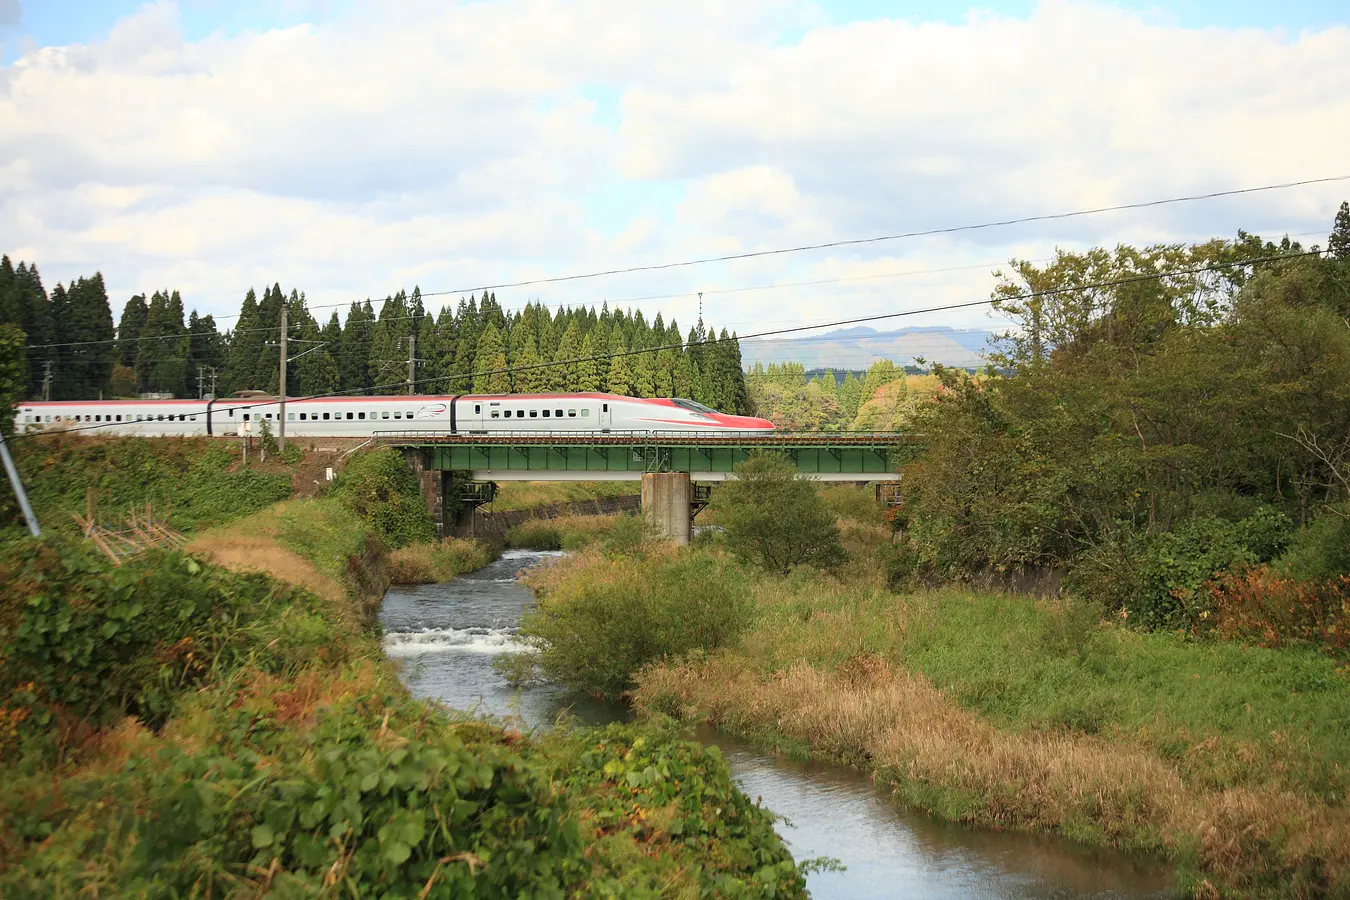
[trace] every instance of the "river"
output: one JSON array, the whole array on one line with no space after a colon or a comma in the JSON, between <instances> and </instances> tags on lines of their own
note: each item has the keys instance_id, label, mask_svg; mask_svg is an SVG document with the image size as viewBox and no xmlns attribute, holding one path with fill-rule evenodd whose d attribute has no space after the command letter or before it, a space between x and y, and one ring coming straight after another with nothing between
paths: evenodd
<instances>
[{"instance_id":1,"label":"river","mask_svg":"<svg viewBox=\"0 0 1350 900\"><path fill-rule=\"evenodd\" d=\"M702 742L718 745L746 793L789 821L778 826L797 860L821 856L838 858L846 870L812 873L808 883L813 898L986 898L992 900L1167 897L1169 881L1163 867L1111 853L1089 851L1058 839L971 829L938 821L894 804L863 775L843 767L774 758L726 735L702 727L694 733ZM518 691L508 686L492 665L495 656L518 648L515 637L519 616L534 601L531 592L514 578L518 570L560 554L510 550L491 565L444 584L392 588L385 597L381 615L388 655L404 662L403 678L415 695L438 699L451 708L520 719L526 726L547 726L565 712L584 722L597 724L624 717L624 710L593 703L573 704L557 687L541 686Z\"/></svg>"}]
</instances>

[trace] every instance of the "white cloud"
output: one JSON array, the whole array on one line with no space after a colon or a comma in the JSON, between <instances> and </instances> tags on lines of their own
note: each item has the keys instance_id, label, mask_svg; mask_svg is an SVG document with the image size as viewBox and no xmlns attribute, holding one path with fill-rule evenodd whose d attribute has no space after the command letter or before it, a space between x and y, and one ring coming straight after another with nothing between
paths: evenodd
<instances>
[{"instance_id":1,"label":"white cloud","mask_svg":"<svg viewBox=\"0 0 1350 900\"><path fill-rule=\"evenodd\" d=\"M1027 20L978 15L961 25L884 21L831 26L804 0L632 4L611 0L509 0L451 5L426 0L370 1L321 24L185 42L172 2L151 4L90 45L35 49L0 71L0 250L38 261L49 283L102 268L118 306L134 291L177 286L191 303L218 314L233 313L245 289L276 281L305 290L313 302L334 302L419 285L431 290L945 226L1344 172L1350 124L1350 28L1288 35L1252 30L1188 30L1096 3L1043 2ZM500 293L507 306L537 295L554 302L689 292L684 298L646 304L690 323L696 290L1048 256L1055 244L1200 238L1244 228L1324 229L1349 185L810 254ZM704 297L711 318L734 325L858 314L986 296L991 283L987 271L966 271ZM598 210L592 197L613 181L682 183L682 199L658 209L621 198ZM593 99L597 91L618 95L616 129ZM979 324L979 312L948 317L952 324Z\"/></svg>"}]
</instances>

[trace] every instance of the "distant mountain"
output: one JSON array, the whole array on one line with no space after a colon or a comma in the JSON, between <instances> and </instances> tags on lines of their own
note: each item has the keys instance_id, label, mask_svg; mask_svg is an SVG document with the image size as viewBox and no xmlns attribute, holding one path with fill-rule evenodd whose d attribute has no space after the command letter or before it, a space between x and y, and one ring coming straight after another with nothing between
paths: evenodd
<instances>
[{"instance_id":1,"label":"distant mountain","mask_svg":"<svg viewBox=\"0 0 1350 900\"><path fill-rule=\"evenodd\" d=\"M969 368L984 365L982 354L989 351L993 332L983 329L954 329L940 326L914 327L882 332L866 326L857 326L799 338L783 339L741 340L742 360L747 367L757 362L800 362L808 369L820 367L862 369L879 359L889 359L899 365L914 365L916 357L950 366Z\"/></svg>"}]
</instances>

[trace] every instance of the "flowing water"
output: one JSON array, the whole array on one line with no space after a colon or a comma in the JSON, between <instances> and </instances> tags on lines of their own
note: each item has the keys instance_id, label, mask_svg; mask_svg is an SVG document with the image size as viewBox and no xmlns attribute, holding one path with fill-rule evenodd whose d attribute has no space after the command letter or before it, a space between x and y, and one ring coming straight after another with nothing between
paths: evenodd
<instances>
[{"instance_id":1,"label":"flowing water","mask_svg":"<svg viewBox=\"0 0 1350 900\"><path fill-rule=\"evenodd\" d=\"M719 745L744 791L787 820L778 827L798 860L827 855L840 861L847 869L812 873L808 885L815 898L985 898L989 900L1050 898L1136 898L1168 896L1166 872L1157 865L1112 854L1087 851L1061 840L970 829L940 822L892 804L863 774L841 767L776 758L703 727L695 735L705 743ZM584 722L597 724L624 717L624 710L599 704L575 704L556 688L544 686L516 692L493 667L494 657L519 648L515 634L521 612L534 602L531 592L514 578L518 570L561 554L510 550L493 564L444 584L393 588L387 593L381 614L387 654L404 662L403 678L415 695L436 698L453 708L522 719L527 726L547 726L565 711Z\"/></svg>"}]
</instances>

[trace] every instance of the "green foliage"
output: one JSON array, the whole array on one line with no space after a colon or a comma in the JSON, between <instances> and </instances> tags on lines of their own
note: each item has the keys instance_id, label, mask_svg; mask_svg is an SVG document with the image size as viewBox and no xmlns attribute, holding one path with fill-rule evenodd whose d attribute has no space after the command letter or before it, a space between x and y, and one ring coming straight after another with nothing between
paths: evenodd
<instances>
[{"instance_id":1,"label":"green foliage","mask_svg":"<svg viewBox=\"0 0 1350 900\"><path fill-rule=\"evenodd\" d=\"M14 405L23 399L26 387L25 371L27 360L24 347L26 336L17 326L0 323L0 431L7 435L11 433L14 413Z\"/></svg>"},{"instance_id":2,"label":"green foliage","mask_svg":"<svg viewBox=\"0 0 1350 900\"><path fill-rule=\"evenodd\" d=\"M810 482L800 477L792 465L777 456L760 454L735 467L736 479L725 482L714 495L713 508L726 533L728 546L733 552L773 572L785 574L794 567L802 564L830 568L842 563L844 556L835 519Z\"/></svg>"},{"instance_id":3,"label":"green foliage","mask_svg":"<svg viewBox=\"0 0 1350 900\"><path fill-rule=\"evenodd\" d=\"M1212 596L1206 585L1217 576L1242 567L1268 561L1285 546L1291 527L1287 517L1270 507L1262 507L1238 523L1207 515L1188 518L1171 531L1150 535L1128 535L1122 543L1084 561L1075 574L1074 583L1081 593L1124 613L1133 624L1149 628L1188 629L1201 625L1214 614Z\"/></svg>"},{"instance_id":4,"label":"green foliage","mask_svg":"<svg viewBox=\"0 0 1350 900\"><path fill-rule=\"evenodd\" d=\"M154 726L164 722L179 692L211 675L221 676L248 661L276 672L309 658L329 643L315 630L316 598L255 575L237 575L204 565L180 553L152 553L117 567L88 548L24 540L0 549L0 581L8 586L0 603L0 720L16 716L25 726L12 736L23 742L41 741L58 748L81 733L132 715ZM265 659L254 658L262 644L269 644Z\"/></svg>"},{"instance_id":5,"label":"green foliage","mask_svg":"<svg viewBox=\"0 0 1350 900\"><path fill-rule=\"evenodd\" d=\"M563 535L554 520L540 519L532 519L509 528L505 537L507 546L512 548L554 551L563 549Z\"/></svg>"},{"instance_id":6,"label":"green foliage","mask_svg":"<svg viewBox=\"0 0 1350 900\"><path fill-rule=\"evenodd\" d=\"M130 437L86 437L55 434L33 439L15 440L11 449L43 528L75 533L71 513L85 514L87 497L92 490L100 518L118 517L133 505L151 504L154 514L178 530L189 531L245 516L291 495L290 476L237 467L239 447L203 438L161 438L152 440ZM0 492L0 520L19 521L8 491Z\"/></svg>"},{"instance_id":7,"label":"green foliage","mask_svg":"<svg viewBox=\"0 0 1350 900\"><path fill-rule=\"evenodd\" d=\"M1326 511L1292 536L1286 550L1275 562L1275 569L1285 576L1296 580L1313 582L1327 580L1350 574L1350 501Z\"/></svg>"},{"instance_id":8,"label":"green foliage","mask_svg":"<svg viewBox=\"0 0 1350 900\"><path fill-rule=\"evenodd\" d=\"M522 617L521 637L534 648L539 669L547 677L579 693L615 698L629 690L640 667L657 660L697 651L707 651L734 642L750 619L750 579L746 573L728 559L703 554L657 553L644 556L626 556L615 559L596 554L569 565L562 582L546 587L541 579L533 582L541 590L541 602Z\"/></svg>"},{"instance_id":9,"label":"green foliage","mask_svg":"<svg viewBox=\"0 0 1350 900\"><path fill-rule=\"evenodd\" d=\"M334 490L335 496L356 512L393 548L435 540L435 525L421 497L415 475L396 450L384 448L355 455L338 480Z\"/></svg>"}]
</instances>

